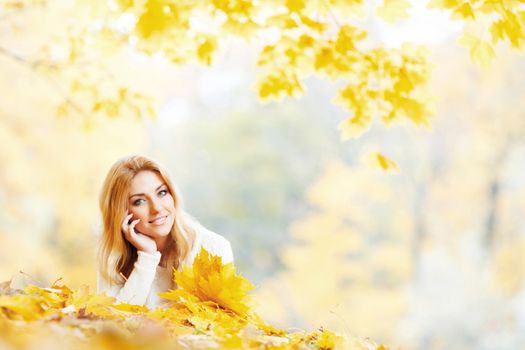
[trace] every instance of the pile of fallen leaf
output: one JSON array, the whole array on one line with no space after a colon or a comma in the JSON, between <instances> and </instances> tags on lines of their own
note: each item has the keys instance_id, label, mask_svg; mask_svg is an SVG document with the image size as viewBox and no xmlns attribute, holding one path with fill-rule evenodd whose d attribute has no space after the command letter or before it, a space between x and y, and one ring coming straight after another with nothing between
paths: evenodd
<instances>
[{"instance_id":1,"label":"pile of fallen leaf","mask_svg":"<svg viewBox=\"0 0 525 350\"><path fill-rule=\"evenodd\" d=\"M167 300L165 305L151 310L146 307L115 302L115 298L103 294L90 294L87 286L77 290L72 290L66 286L55 283L49 288L28 286L20 290L11 289L8 281L4 282L0 291L0 349L44 349L48 348L101 349L245 349L345 349L374 350L387 349L382 345L378 346L369 341L349 335L341 335L322 328L310 333L289 333L275 328L263 321L253 310L249 293L254 287L246 278L236 274L233 263L223 265L219 257L213 256L202 250L192 266L173 274L178 288L159 295Z\"/></svg>"}]
</instances>

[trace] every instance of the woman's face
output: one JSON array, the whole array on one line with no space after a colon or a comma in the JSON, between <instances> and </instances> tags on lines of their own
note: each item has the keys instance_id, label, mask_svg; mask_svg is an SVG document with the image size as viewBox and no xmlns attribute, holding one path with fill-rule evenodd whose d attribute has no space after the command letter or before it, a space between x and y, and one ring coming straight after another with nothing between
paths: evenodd
<instances>
[{"instance_id":1,"label":"woman's face","mask_svg":"<svg viewBox=\"0 0 525 350\"><path fill-rule=\"evenodd\" d=\"M146 170L138 172L132 180L130 187L130 194L128 202L128 208L133 215L132 220L140 219L140 222L135 226L135 230L154 238L166 236L170 233L174 222L175 210L173 197L161 176L155 172Z\"/></svg>"}]
</instances>

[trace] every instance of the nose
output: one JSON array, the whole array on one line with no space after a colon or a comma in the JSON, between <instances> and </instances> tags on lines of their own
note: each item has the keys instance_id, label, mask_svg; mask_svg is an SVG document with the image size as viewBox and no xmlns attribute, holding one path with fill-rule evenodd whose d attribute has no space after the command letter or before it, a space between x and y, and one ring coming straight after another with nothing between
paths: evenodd
<instances>
[{"instance_id":1,"label":"nose","mask_svg":"<svg viewBox=\"0 0 525 350\"><path fill-rule=\"evenodd\" d=\"M159 200L153 200L149 203L151 203L150 208L150 213L154 214L159 212L161 209L161 204Z\"/></svg>"}]
</instances>

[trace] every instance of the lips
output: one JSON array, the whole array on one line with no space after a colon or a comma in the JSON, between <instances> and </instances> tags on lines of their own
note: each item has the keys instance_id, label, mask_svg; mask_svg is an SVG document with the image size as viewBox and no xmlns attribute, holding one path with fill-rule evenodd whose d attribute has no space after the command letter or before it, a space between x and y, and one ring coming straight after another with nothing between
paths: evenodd
<instances>
[{"instance_id":1,"label":"lips","mask_svg":"<svg viewBox=\"0 0 525 350\"><path fill-rule=\"evenodd\" d=\"M148 222L151 224L157 226L163 225L166 221L167 219L167 215L163 216L161 216L151 221Z\"/></svg>"}]
</instances>

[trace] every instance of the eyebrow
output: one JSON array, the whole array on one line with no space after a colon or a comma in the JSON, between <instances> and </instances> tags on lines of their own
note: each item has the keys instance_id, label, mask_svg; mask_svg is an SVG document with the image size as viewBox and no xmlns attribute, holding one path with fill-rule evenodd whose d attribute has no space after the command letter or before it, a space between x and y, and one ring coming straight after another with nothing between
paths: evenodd
<instances>
[{"instance_id":1,"label":"eyebrow","mask_svg":"<svg viewBox=\"0 0 525 350\"><path fill-rule=\"evenodd\" d=\"M139 196L145 196L145 194L143 193L138 193L136 194L130 195L129 198L131 199L132 197ZM165 187L165 183L162 184L155 189L155 191L156 191L163 187L164 185Z\"/></svg>"}]
</instances>

